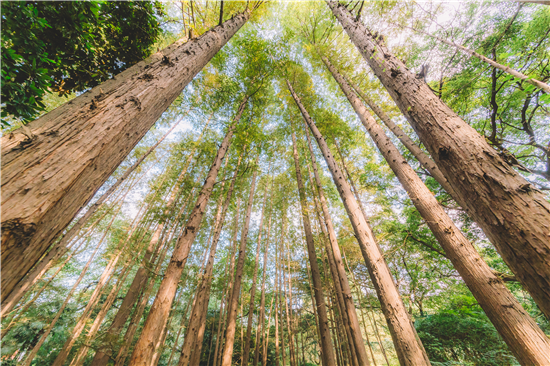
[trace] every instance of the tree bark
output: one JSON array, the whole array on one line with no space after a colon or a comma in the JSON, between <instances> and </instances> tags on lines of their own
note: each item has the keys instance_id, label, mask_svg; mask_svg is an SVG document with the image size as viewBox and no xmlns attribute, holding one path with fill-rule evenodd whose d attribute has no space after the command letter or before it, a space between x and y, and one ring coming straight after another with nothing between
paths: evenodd
<instances>
[{"instance_id":1,"label":"tree bark","mask_svg":"<svg viewBox=\"0 0 550 366\"><path fill-rule=\"evenodd\" d=\"M419 146L415 144L407 134L389 118L389 116L371 99L356 85L347 77L343 75L345 79L348 83L367 104L400 141L413 155L419 162L443 188L453 199L456 194L449 183L435 163L427 154L423 152Z\"/></svg>"},{"instance_id":2,"label":"tree bark","mask_svg":"<svg viewBox=\"0 0 550 366\"><path fill-rule=\"evenodd\" d=\"M336 235L319 175L317 163L313 150L309 133L306 125L305 132L314 174L317 193L322 211L324 220L324 225L320 222L319 224L324 235L328 241L325 240L327 255L331 272L334 272L333 278L335 283L335 291L338 297L338 290L341 293L339 301L342 301L342 309L346 314L344 320L348 326L350 334L350 341L354 343L358 363L361 365L368 365L368 357L366 353L354 302L348 280L343 263ZM317 207L317 199L315 203Z\"/></svg>"},{"instance_id":3,"label":"tree bark","mask_svg":"<svg viewBox=\"0 0 550 366\"><path fill-rule=\"evenodd\" d=\"M390 330L401 365L409 365L413 366L430 365L424 349L411 322L384 258L370 227L361 211L359 206L351 190L340 169L337 165L323 137L296 94L287 80L287 85L293 97L312 133L316 139L330 170L351 222L368 270L374 285Z\"/></svg>"},{"instance_id":4,"label":"tree bark","mask_svg":"<svg viewBox=\"0 0 550 366\"><path fill-rule=\"evenodd\" d=\"M178 362L178 366L187 366L191 356L191 352L197 352L197 347L194 347L197 342L199 330L204 321L205 315L203 313L207 311L212 280L212 275L215 255L225 219L226 214L231 200L241 160L241 157L239 157L226 198L222 206L221 198L223 198L223 182L220 191L220 197L219 206L216 214L214 235L211 247L209 258L196 296L197 300L192 312L182 348L180 358Z\"/></svg>"},{"instance_id":5,"label":"tree bark","mask_svg":"<svg viewBox=\"0 0 550 366\"><path fill-rule=\"evenodd\" d=\"M254 268L252 286L251 285L249 306L246 335L245 339L243 357L243 366L245 366L249 364L250 347L253 317L255 306L255 296L257 288L257 277L258 271L259 259L261 248L263 227L265 211L267 203L267 192L268 194L267 184L266 184L263 202L261 217L260 216L259 230L255 260L255 264Z\"/></svg>"},{"instance_id":6,"label":"tree bark","mask_svg":"<svg viewBox=\"0 0 550 366\"><path fill-rule=\"evenodd\" d=\"M252 178L244 225L242 230L236 272L232 290L231 299L228 304L228 310L226 330L225 341L222 356L221 366L230 366L232 363L232 359L236 328L236 321L238 304L246 255L246 246L251 214L257 175L257 170L255 170Z\"/></svg>"},{"instance_id":7,"label":"tree bark","mask_svg":"<svg viewBox=\"0 0 550 366\"><path fill-rule=\"evenodd\" d=\"M356 22L346 8L334 1L327 1L329 6L363 56L413 127L432 157L455 191L457 201L480 226L521 283L526 288L545 315L550 318L550 243L547 238L550 219L550 203L522 177L471 127L435 96L424 82L415 78L414 74L384 46L377 43L363 24Z\"/></svg>"},{"instance_id":8,"label":"tree bark","mask_svg":"<svg viewBox=\"0 0 550 366\"><path fill-rule=\"evenodd\" d=\"M152 265L151 258L153 254L158 246L160 235L166 223L161 222L152 236L142 261L136 273L128 291L106 334L106 338L110 341L118 339L122 328L130 315L131 311L147 283L149 275L149 269ZM180 172L165 208L164 213L167 217L172 211L177 197L181 188L181 184L187 173L189 167L198 145L208 125L209 121L207 121L198 140L195 142L195 146L190 153L182 171ZM93 366L103 366L107 365L111 354L111 350L106 343L95 354L91 364Z\"/></svg>"},{"instance_id":9,"label":"tree bark","mask_svg":"<svg viewBox=\"0 0 550 366\"><path fill-rule=\"evenodd\" d=\"M468 240L454 224L433 195L403 157L349 86L327 58L323 57L325 64L339 85L385 159L410 197L412 202L428 225L434 235L482 308L519 362L524 365L541 365L550 364L550 341L534 321L525 311L517 300L490 268Z\"/></svg>"},{"instance_id":10,"label":"tree bark","mask_svg":"<svg viewBox=\"0 0 550 366\"><path fill-rule=\"evenodd\" d=\"M21 129L2 137L2 242L1 259L3 264L1 272L2 299L6 298L21 279L35 264L49 247L51 243L85 205L131 150L184 88L250 17L250 11L245 11L198 37L185 43L180 41L131 67L120 74L27 125L23 134Z\"/></svg>"},{"instance_id":11,"label":"tree bark","mask_svg":"<svg viewBox=\"0 0 550 366\"><path fill-rule=\"evenodd\" d=\"M293 143L293 153L295 165L297 183L298 187L301 206L302 221L303 223L312 278L319 322L322 352L326 361L326 366L336 366L333 347L328 326L328 321L322 284L315 250L315 246L309 217L306 197L300 169L300 165L296 143L296 137L294 131L292 135ZM366 364L368 366L368 359Z\"/></svg>"},{"instance_id":12,"label":"tree bark","mask_svg":"<svg viewBox=\"0 0 550 366\"><path fill-rule=\"evenodd\" d=\"M245 96L231 125L228 129L209 172L186 226L176 245L153 304L131 358L130 365L139 365L148 366L156 349L155 345L166 322L177 289L177 285L182 273L192 244L196 236L219 171L223 159L230 145L234 131L246 106L249 97Z\"/></svg>"}]
</instances>

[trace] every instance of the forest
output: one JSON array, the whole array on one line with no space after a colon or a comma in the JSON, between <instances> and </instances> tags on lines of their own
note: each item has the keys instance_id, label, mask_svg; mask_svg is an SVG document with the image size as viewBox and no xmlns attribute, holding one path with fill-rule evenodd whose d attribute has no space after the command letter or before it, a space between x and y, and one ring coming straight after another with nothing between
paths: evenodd
<instances>
[{"instance_id":1,"label":"forest","mask_svg":"<svg viewBox=\"0 0 550 366\"><path fill-rule=\"evenodd\" d=\"M550 1L464 0L270 0L92 1L1 1L1 364L8 366L249 366L459 366L550 365Z\"/></svg>"}]
</instances>

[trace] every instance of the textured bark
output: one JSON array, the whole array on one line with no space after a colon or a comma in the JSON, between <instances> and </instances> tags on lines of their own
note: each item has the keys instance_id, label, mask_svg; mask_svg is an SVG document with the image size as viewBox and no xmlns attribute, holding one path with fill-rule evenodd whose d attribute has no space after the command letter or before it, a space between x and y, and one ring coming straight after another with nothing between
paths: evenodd
<instances>
[{"instance_id":1,"label":"textured bark","mask_svg":"<svg viewBox=\"0 0 550 366\"><path fill-rule=\"evenodd\" d=\"M131 358L130 365L141 365L148 366L156 349L155 345L167 320L177 288L178 283L184 268L192 244L198 232L198 228L201 222L221 165L224 157L231 143L233 133L249 99L247 95L241 103L238 111L232 123L229 127L208 174L186 226L176 245L153 304Z\"/></svg>"},{"instance_id":2,"label":"textured bark","mask_svg":"<svg viewBox=\"0 0 550 366\"><path fill-rule=\"evenodd\" d=\"M151 261L151 257L158 247L161 233L165 229L166 222L161 222L153 234L147 248L143 259L126 294L122 303L117 312L113 321L106 334L106 339L110 340L114 340L118 338L121 330L130 315L131 310L138 299L139 294L143 291L149 276L148 269L152 266ZM208 120L204 127L200 136L195 143L195 146L189 154L188 158L183 168L178 177L165 207L164 216L167 218L172 211L181 188L181 185L186 175L199 143L207 128L210 120ZM94 357L91 364L93 366L103 366L107 365L111 351L106 343L99 348ZM182 212L176 218L177 221ZM186 207L186 203L182 209Z\"/></svg>"},{"instance_id":3,"label":"textured bark","mask_svg":"<svg viewBox=\"0 0 550 366\"><path fill-rule=\"evenodd\" d=\"M473 129L436 96L423 81L416 79L415 75L383 45L376 43L364 25L356 21L346 8L334 1L327 3L356 46L415 130L424 145L455 191L457 201L480 226L521 283L526 288L545 315L550 318L550 244L548 237L550 226L550 203L522 177Z\"/></svg>"},{"instance_id":4,"label":"textured bark","mask_svg":"<svg viewBox=\"0 0 550 366\"><path fill-rule=\"evenodd\" d=\"M243 357L243 366L248 365L249 363L250 347L252 346L250 345L252 334L252 327L253 317L255 306L255 296L257 288L257 276L258 272L259 258L261 250L262 236L264 217L267 201L267 196L268 190L266 185L264 196L259 226L259 232L257 242L257 246L255 259L255 263L253 275L253 279L250 292L250 296L248 314L246 335L245 339Z\"/></svg>"},{"instance_id":5,"label":"textured bark","mask_svg":"<svg viewBox=\"0 0 550 366\"><path fill-rule=\"evenodd\" d=\"M293 144L293 153L295 165L297 183L298 187L301 206L302 222L303 223L311 272L318 318L321 339L320 340L322 352L327 366L336 366L334 351L328 326L328 321L324 295L322 287L322 282L319 270L312 231L308 212L307 201L300 168L300 164L296 144L296 138L295 133L292 134ZM366 364L368 366L368 359Z\"/></svg>"},{"instance_id":6,"label":"textured bark","mask_svg":"<svg viewBox=\"0 0 550 366\"><path fill-rule=\"evenodd\" d=\"M25 129L30 131L31 138L17 130L13 133L2 137L2 252L2 299L8 296L13 288L34 265L48 248L51 242L69 223L94 194L183 89L223 46L249 19L250 13L246 12L236 16L198 37L185 43L179 41L91 90L27 125Z\"/></svg>"},{"instance_id":7,"label":"textured bark","mask_svg":"<svg viewBox=\"0 0 550 366\"><path fill-rule=\"evenodd\" d=\"M495 274L438 203L436 199L386 135L383 129L373 118L343 78L324 56L323 60L353 107L364 126L402 185L452 263L503 339L522 365L543 365L550 364L550 341L503 283Z\"/></svg>"},{"instance_id":8,"label":"textured bark","mask_svg":"<svg viewBox=\"0 0 550 366\"><path fill-rule=\"evenodd\" d=\"M247 207L245 219L242 231L235 277L232 290L231 299L228 304L228 312L225 339L225 343L222 354L221 366L230 366L232 363L232 359L236 326L237 309L242 281L243 272L246 255L246 246L249 228L252 207L257 175L257 170L255 170L252 179Z\"/></svg>"},{"instance_id":9,"label":"textured bark","mask_svg":"<svg viewBox=\"0 0 550 366\"><path fill-rule=\"evenodd\" d=\"M320 222L319 224L325 237L326 250L331 272L335 285L335 292L340 298L337 300L342 303L341 307L345 314L344 320L350 333L349 337L351 342L353 342L359 365L368 365L368 359L364 345L360 327L349 283L342 259L336 235L319 175L317 163L313 150L309 133L307 126L305 130L310 157L312 163L315 180L315 184L319 198L319 202L322 210L324 221L324 225ZM317 199L315 199L316 211L319 212L317 205Z\"/></svg>"},{"instance_id":10,"label":"textured bark","mask_svg":"<svg viewBox=\"0 0 550 366\"><path fill-rule=\"evenodd\" d=\"M269 247L270 235L271 231L272 215L270 215L266 240L264 247L263 266L262 282L261 289L260 312L258 319L258 323L256 333L256 344L254 357L254 361L253 365L257 365L259 361L260 349L260 345L262 341L262 335L264 334L265 322L265 288L267 269L267 254ZM273 196L271 196L270 205L271 210ZM263 352L265 355L265 348Z\"/></svg>"},{"instance_id":11,"label":"textured bark","mask_svg":"<svg viewBox=\"0 0 550 366\"><path fill-rule=\"evenodd\" d=\"M320 132L292 88L291 84L287 81L288 87L313 135L316 139L330 170L351 222L372 281L374 285L390 330L401 365L417 366L430 364L422 345L411 322L384 258L370 227L361 211L359 206L350 188Z\"/></svg>"},{"instance_id":12,"label":"textured bark","mask_svg":"<svg viewBox=\"0 0 550 366\"><path fill-rule=\"evenodd\" d=\"M450 194L453 198L456 194L443 174L432 159L427 154L423 152L419 146L415 144L407 134L389 118L389 116L371 99L356 85L351 82L350 79L343 75L346 80L350 85L375 113L379 118L392 132L413 155L419 162L430 174L445 190L445 191Z\"/></svg>"},{"instance_id":13,"label":"textured bark","mask_svg":"<svg viewBox=\"0 0 550 366\"><path fill-rule=\"evenodd\" d=\"M180 366L187 366L191 356L191 352L197 352L196 344L198 341L199 328L203 325L203 319L207 315L203 314L207 311L210 293L215 255L225 219L226 214L231 200L236 180L239 166L242 158L240 156L225 200L222 205L221 199L223 198L223 185L225 181L222 184L218 209L216 214L214 234L211 246L209 258L196 296L197 300L191 315L189 324L187 328L178 364Z\"/></svg>"}]
</instances>

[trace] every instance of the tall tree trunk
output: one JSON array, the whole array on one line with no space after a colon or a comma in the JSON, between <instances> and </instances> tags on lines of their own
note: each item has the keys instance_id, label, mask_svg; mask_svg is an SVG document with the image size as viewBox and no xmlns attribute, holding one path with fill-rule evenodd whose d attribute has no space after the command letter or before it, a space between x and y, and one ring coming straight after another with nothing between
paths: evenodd
<instances>
[{"instance_id":1,"label":"tall tree trunk","mask_svg":"<svg viewBox=\"0 0 550 366\"><path fill-rule=\"evenodd\" d=\"M436 96L423 81L416 79L415 75L383 45L377 43L362 23L356 21L347 9L335 1L327 1L329 6L363 56L413 127L456 193L456 200L480 226L521 283L526 288L545 315L550 319L550 243L548 239L548 224L550 220L550 204L541 192L532 189L529 183L522 177L473 129Z\"/></svg>"},{"instance_id":2,"label":"tall tree trunk","mask_svg":"<svg viewBox=\"0 0 550 366\"><path fill-rule=\"evenodd\" d=\"M320 222L320 226L325 238L326 250L329 264L335 285L335 291L341 303L342 311L345 312L344 320L347 326L344 328L349 329L349 334L350 342L353 342L359 365L368 365L368 360L354 303L346 272L343 263L336 235L319 175L317 163L313 150L309 133L306 125L305 132L314 174L317 192L324 219L324 225ZM317 205L317 199L315 199L316 211L319 212Z\"/></svg>"},{"instance_id":3,"label":"tall tree trunk","mask_svg":"<svg viewBox=\"0 0 550 366\"><path fill-rule=\"evenodd\" d=\"M324 357L326 361L326 366L336 366L333 347L328 326L328 321L322 284L315 250L315 246L309 217L306 197L300 169L300 165L296 143L296 137L294 131L292 135L293 143L293 151L296 173L296 177L300 198L302 218L306 240L307 248L311 271L318 316L321 339L321 346ZM368 359L366 364L368 366Z\"/></svg>"},{"instance_id":4,"label":"tall tree trunk","mask_svg":"<svg viewBox=\"0 0 550 366\"><path fill-rule=\"evenodd\" d=\"M261 216L260 218L258 239L257 240L257 245L254 270L253 275L253 279L250 294L249 309L248 314L246 335L245 339L243 357L243 366L249 365L250 345L252 334L252 329L253 315L255 307L255 296L257 288L257 278L259 262L259 258L261 249L264 218L267 202L267 195L268 191L266 182L264 197Z\"/></svg>"},{"instance_id":5,"label":"tall tree trunk","mask_svg":"<svg viewBox=\"0 0 550 366\"><path fill-rule=\"evenodd\" d=\"M223 159L230 145L234 131L248 100L248 96L245 96L232 123L228 128L226 135L220 147L188 221L184 230L176 245L153 304L131 358L130 365L148 365L151 361L153 354L156 350L155 344L166 322L174 298L178 283L182 273L192 244L195 238L219 171Z\"/></svg>"},{"instance_id":6,"label":"tall tree trunk","mask_svg":"<svg viewBox=\"0 0 550 366\"><path fill-rule=\"evenodd\" d=\"M187 366L191 356L191 352L197 352L197 347L194 347L197 342L199 329L203 323L203 318L208 307L214 261L218 243L222 231L225 218L232 196L242 156L240 156L238 160L226 198L222 206L223 192L223 187L224 181L220 190L220 197L218 205L218 209L216 214L214 234L209 257L208 262L206 266L204 275L196 296L197 300L191 315L189 324L187 328L178 364L180 366Z\"/></svg>"},{"instance_id":7,"label":"tall tree trunk","mask_svg":"<svg viewBox=\"0 0 550 366\"><path fill-rule=\"evenodd\" d=\"M384 258L370 227L361 211L348 183L345 179L320 132L292 88L291 84L287 81L288 87L307 124L316 139L330 170L351 222L368 270L374 285L384 313L387 320L401 365L411 365L417 366L430 364L422 345L411 322Z\"/></svg>"},{"instance_id":8,"label":"tall tree trunk","mask_svg":"<svg viewBox=\"0 0 550 366\"><path fill-rule=\"evenodd\" d=\"M425 221L466 284L512 352L523 365L541 365L550 364L550 341L507 288L501 280L497 277L468 240L454 224L433 195L399 152L385 133L351 89L344 79L324 56L323 60L346 96L381 153L407 192L413 203Z\"/></svg>"},{"instance_id":9,"label":"tall tree trunk","mask_svg":"<svg viewBox=\"0 0 550 366\"><path fill-rule=\"evenodd\" d=\"M288 242L287 244L287 269L286 274L288 278L288 291L285 290L285 301L286 311L287 329L289 348L289 362L291 366L298 366L296 360L295 344L294 339L295 334L293 324L293 315L292 292L292 284L290 272L291 265L290 264L290 250ZM287 218L283 215L283 219Z\"/></svg>"},{"instance_id":10,"label":"tall tree trunk","mask_svg":"<svg viewBox=\"0 0 550 366\"><path fill-rule=\"evenodd\" d=\"M244 263L246 258L246 246L250 222L251 213L254 196L257 174L257 168L253 174L251 184L245 219L242 230L236 272L230 301L228 304L228 310L226 330L225 341L222 356L221 366L230 366L232 363L233 348L234 346L236 327L237 309L238 305L244 267ZM259 154L257 159L259 159Z\"/></svg>"},{"instance_id":11,"label":"tall tree trunk","mask_svg":"<svg viewBox=\"0 0 550 366\"><path fill-rule=\"evenodd\" d=\"M272 297L270 305L269 314L270 314L268 318L267 328L265 330L265 334L262 326L262 330L263 338L264 340L262 346L262 366L267 366L267 356L269 341L270 332L271 320L273 316L272 310L273 308L274 301L274 297Z\"/></svg>"},{"instance_id":12,"label":"tall tree trunk","mask_svg":"<svg viewBox=\"0 0 550 366\"><path fill-rule=\"evenodd\" d=\"M267 270L267 253L269 248L270 234L271 230L272 216L271 212L268 225L268 229L265 243L264 247L263 266L262 282L261 289L260 312L258 319L258 324L256 332L256 344L254 356L254 366L258 366L260 351L260 345L262 341L262 335L264 334L265 322L265 286ZM271 211L272 201L273 196L271 196L270 205L270 210Z\"/></svg>"},{"instance_id":13,"label":"tall tree trunk","mask_svg":"<svg viewBox=\"0 0 550 366\"><path fill-rule=\"evenodd\" d=\"M21 129L2 137L2 242L1 259L3 263L1 274L2 299L6 298L21 279L35 264L50 246L52 242L90 199L148 130L195 76L239 29L246 23L250 16L250 11L245 11L198 37L185 43L179 41L78 97L24 127L31 132L23 134Z\"/></svg>"},{"instance_id":14,"label":"tall tree trunk","mask_svg":"<svg viewBox=\"0 0 550 366\"><path fill-rule=\"evenodd\" d=\"M165 226L165 222L161 222L152 236L143 259L125 296L123 301L118 310L113 321L106 334L106 338L109 343L119 338L120 331L126 322L129 316L131 311L138 299L139 294L142 293L149 277L149 270L153 253L157 251L159 247L159 238L161 233ZM172 211L180 190L180 186L187 173L189 166L194 155L198 144L206 130L208 121L189 156L183 169L177 179L164 211L165 216L168 216ZM96 353L91 364L93 366L105 366L108 362L112 351L107 343L102 345ZM177 222L187 204L186 202L176 219Z\"/></svg>"},{"instance_id":15,"label":"tall tree trunk","mask_svg":"<svg viewBox=\"0 0 550 366\"><path fill-rule=\"evenodd\" d=\"M92 216L106 201L112 194L131 174L158 146L185 117L182 117L152 146L131 166L116 181L86 212L54 246L49 251L26 276L17 283L8 297L4 298L2 302L1 311L2 317L12 309L19 302L22 297L51 267L56 261L65 255L70 248L67 244L77 235L82 227Z\"/></svg>"},{"instance_id":16,"label":"tall tree trunk","mask_svg":"<svg viewBox=\"0 0 550 366\"><path fill-rule=\"evenodd\" d=\"M375 113L379 118L392 132L413 155L419 162L442 187L453 197L456 195L453 189L441 171L432 159L427 154L423 152L419 146L414 143L411 139L400 127L396 125L386 113L370 98L356 85L352 83L350 79L343 75L346 80L350 85Z\"/></svg>"}]
</instances>

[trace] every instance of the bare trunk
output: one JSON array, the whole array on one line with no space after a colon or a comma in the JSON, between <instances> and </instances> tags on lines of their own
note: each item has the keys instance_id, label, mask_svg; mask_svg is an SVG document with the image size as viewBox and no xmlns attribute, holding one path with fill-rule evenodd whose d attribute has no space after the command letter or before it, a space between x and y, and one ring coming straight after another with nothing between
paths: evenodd
<instances>
[{"instance_id":1,"label":"bare trunk","mask_svg":"<svg viewBox=\"0 0 550 366\"><path fill-rule=\"evenodd\" d=\"M232 291L231 298L228 304L228 311L225 340L225 344L223 349L221 365L224 366L230 366L232 363L232 359L235 336L236 328L237 309L239 300L245 259L246 257L246 246L249 228L252 207L257 175L257 170L255 170L252 179L246 213L245 220L241 234L241 239L235 278Z\"/></svg>"},{"instance_id":2,"label":"bare trunk","mask_svg":"<svg viewBox=\"0 0 550 366\"><path fill-rule=\"evenodd\" d=\"M486 263L445 212L436 199L386 135L383 129L373 118L343 78L324 56L323 60L338 83L381 153L407 192L412 201L453 264L503 339L522 365L543 365L550 364L550 341L507 288Z\"/></svg>"},{"instance_id":3,"label":"bare trunk","mask_svg":"<svg viewBox=\"0 0 550 366\"><path fill-rule=\"evenodd\" d=\"M160 235L165 226L166 222L161 222L152 236L143 259L136 273L128 291L111 325L107 331L106 338L109 342L118 338L121 330L130 315L131 310L134 306L145 286L149 275L148 269L151 265L151 258L155 250L158 246ZM195 146L189 155L185 165L177 179L164 211L165 216L168 216L172 211L178 195L181 188L181 184L186 175L199 142L200 142L206 130L210 120L208 120L204 127L200 136L195 143ZM104 366L108 363L111 351L106 343L96 353L91 364L93 366ZM182 214L186 204L185 204L176 219Z\"/></svg>"},{"instance_id":4,"label":"bare trunk","mask_svg":"<svg viewBox=\"0 0 550 366\"><path fill-rule=\"evenodd\" d=\"M261 292L260 309L260 313L258 319L258 324L256 332L256 344L254 358L254 366L258 366L260 351L260 345L262 341L262 335L264 334L265 322L265 286L267 270L267 253L269 248L270 234L271 230L272 214L270 214L266 239L264 250L263 263L263 270ZM273 196L271 196L270 208L271 210L271 205Z\"/></svg>"},{"instance_id":5,"label":"bare trunk","mask_svg":"<svg viewBox=\"0 0 550 366\"><path fill-rule=\"evenodd\" d=\"M255 264L254 268L252 286L251 285L248 316L247 323L247 328L244 347L243 358L243 366L245 366L249 364L250 347L253 317L255 306L255 296L257 288L257 277L258 271L259 259L261 248L264 217L267 201L267 192L268 194L267 184L266 184L263 202L263 206L259 226L259 232L257 242L257 246L255 260Z\"/></svg>"},{"instance_id":6,"label":"bare trunk","mask_svg":"<svg viewBox=\"0 0 550 366\"><path fill-rule=\"evenodd\" d=\"M292 136L293 142L293 151L296 173L296 177L300 198L302 218L306 240L308 255L309 259L318 316L321 340L321 346L324 357L326 361L326 366L336 366L333 347L328 326L328 321L322 284L315 250L315 246L309 217L306 197L300 169L300 165L296 143L296 137L294 132ZM368 366L368 359L366 364Z\"/></svg>"},{"instance_id":7,"label":"bare trunk","mask_svg":"<svg viewBox=\"0 0 550 366\"><path fill-rule=\"evenodd\" d=\"M223 182L220 191L220 198L216 215L214 234L209 257L202 280L197 293L197 301L193 309L187 329L178 364L180 366L187 366L191 356L191 351L196 352L198 347L194 347L197 342L199 330L203 323L204 312L207 311L210 292L215 255L225 219L226 214L231 200L241 160L240 156L226 197L223 206L221 200L223 197Z\"/></svg>"},{"instance_id":8,"label":"bare trunk","mask_svg":"<svg viewBox=\"0 0 550 366\"><path fill-rule=\"evenodd\" d=\"M456 194L443 174L439 169L433 160L416 145L404 131L392 121L386 113L356 85L351 82L350 79L344 76L350 85L376 114L379 118L392 132L430 174L445 190L445 191L450 194L453 198Z\"/></svg>"},{"instance_id":9,"label":"bare trunk","mask_svg":"<svg viewBox=\"0 0 550 366\"><path fill-rule=\"evenodd\" d=\"M262 366L267 366L267 355L269 340L270 332L271 320L273 315L272 310L273 309L274 297L272 297L269 312L269 316L267 326L267 327L264 334L264 332L263 326L262 329L263 338L264 340L262 346Z\"/></svg>"},{"instance_id":10,"label":"bare trunk","mask_svg":"<svg viewBox=\"0 0 550 366\"><path fill-rule=\"evenodd\" d=\"M289 82L286 82L305 120L315 137L328 165L351 222L363 256L388 323L401 365L411 365L417 366L430 364L422 345L411 322L384 258L370 227L361 211L348 183L336 163L322 135L300 101Z\"/></svg>"},{"instance_id":11,"label":"bare trunk","mask_svg":"<svg viewBox=\"0 0 550 366\"><path fill-rule=\"evenodd\" d=\"M234 17L197 38L184 43L180 41L145 60L40 118L27 125L25 129L30 131L31 138L17 130L12 134L2 137L2 244L1 259L3 263L1 274L2 299L6 298L21 279L35 264L49 247L51 243L90 199L137 143L184 88L223 46L249 19L251 13L245 12Z\"/></svg>"},{"instance_id":12,"label":"bare trunk","mask_svg":"<svg viewBox=\"0 0 550 366\"><path fill-rule=\"evenodd\" d=\"M328 4L358 49L390 94L402 112L411 124L456 193L456 200L480 226L508 265L528 291L545 315L550 318L550 243L548 239L548 224L550 220L550 204L541 192L535 190L471 127L435 96L424 82L418 79L384 46L376 43L364 25L355 21L349 11L334 1L329 0Z\"/></svg>"},{"instance_id":13,"label":"bare trunk","mask_svg":"<svg viewBox=\"0 0 550 366\"><path fill-rule=\"evenodd\" d=\"M335 291L341 306L348 331L350 340L354 345L355 351L359 365L368 365L368 359L364 345L360 327L357 316L356 310L348 280L343 263L336 235L319 175L317 163L311 143L309 132L306 125L305 131L313 169L317 191L324 219L324 226L321 221L319 224L325 237L326 250L329 264L335 285ZM317 201L315 198L316 211L318 212Z\"/></svg>"},{"instance_id":14,"label":"bare trunk","mask_svg":"<svg viewBox=\"0 0 550 366\"><path fill-rule=\"evenodd\" d=\"M130 365L139 365L148 366L156 349L155 345L167 320L176 291L178 283L182 273L192 244L196 236L216 179L223 159L231 143L231 138L248 100L247 95L241 103L238 111L220 147L188 221L185 228L176 245L153 304L131 358Z\"/></svg>"}]
</instances>

